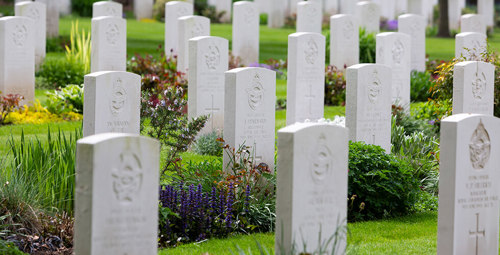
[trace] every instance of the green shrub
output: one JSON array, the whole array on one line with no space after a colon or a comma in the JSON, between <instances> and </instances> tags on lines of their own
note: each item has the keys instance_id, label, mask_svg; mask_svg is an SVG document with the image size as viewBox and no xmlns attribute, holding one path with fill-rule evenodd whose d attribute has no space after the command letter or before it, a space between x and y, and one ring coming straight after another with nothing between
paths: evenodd
<instances>
[{"instance_id":1,"label":"green shrub","mask_svg":"<svg viewBox=\"0 0 500 255\"><path fill-rule=\"evenodd\" d=\"M63 113L72 112L79 113L83 113L83 94L84 96L83 86L79 85L69 85L59 90L55 90L52 92L47 92L46 94L48 98L46 102L48 110L52 113L58 114L59 115Z\"/></svg>"},{"instance_id":2,"label":"green shrub","mask_svg":"<svg viewBox=\"0 0 500 255\"><path fill-rule=\"evenodd\" d=\"M165 17L165 4L171 1L175 1L173 0L156 0L153 7L153 18L159 21L163 21Z\"/></svg>"},{"instance_id":3,"label":"green shrub","mask_svg":"<svg viewBox=\"0 0 500 255\"><path fill-rule=\"evenodd\" d=\"M1 239L0 240L0 254L7 255L22 255L27 254L20 251L19 250L16 245L11 242L5 241Z\"/></svg>"},{"instance_id":4,"label":"green shrub","mask_svg":"<svg viewBox=\"0 0 500 255\"><path fill-rule=\"evenodd\" d=\"M411 92L411 101L425 102L431 97L430 90L432 86L432 77L431 73L426 71L422 72L412 71L411 74L411 86L410 84Z\"/></svg>"},{"instance_id":5,"label":"green shrub","mask_svg":"<svg viewBox=\"0 0 500 255\"><path fill-rule=\"evenodd\" d=\"M396 118L393 116L392 123L391 140L392 146L391 150L393 155L405 162L410 166L410 170L414 178L415 178L419 181L422 188L432 194L437 194L437 186L438 179L435 178L439 170L439 143L436 137L432 136L432 132L426 132L418 131L408 134L405 132L405 128L396 124Z\"/></svg>"},{"instance_id":6,"label":"green shrub","mask_svg":"<svg viewBox=\"0 0 500 255\"><path fill-rule=\"evenodd\" d=\"M91 37L90 30L87 34L84 29L79 30L78 19L75 23L71 22L70 40L70 44L65 46L66 54L66 60L71 63L81 63L84 67L84 73L86 74L90 72L91 52Z\"/></svg>"},{"instance_id":7,"label":"green shrub","mask_svg":"<svg viewBox=\"0 0 500 255\"><path fill-rule=\"evenodd\" d=\"M346 98L346 83L343 71L334 66L327 66L325 74L325 105L344 106Z\"/></svg>"},{"instance_id":8,"label":"green shrub","mask_svg":"<svg viewBox=\"0 0 500 255\"><path fill-rule=\"evenodd\" d=\"M223 156L222 155L222 145L220 141L218 141L218 140L220 136L217 132L213 131L213 132L205 134L199 136L194 144L193 151L201 155Z\"/></svg>"},{"instance_id":9,"label":"green shrub","mask_svg":"<svg viewBox=\"0 0 500 255\"><path fill-rule=\"evenodd\" d=\"M29 140L25 139L24 133L21 134L20 142L11 137L9 141L10 151L14 158L8 170L4 170L4 174L10 177L10 180L15 180L21 183L29 183L33 185L32 190L40 194L43 199L40 202L46 210L55 209L65 212L71 215L73 211L74 191L74 177L75 163L76 141L82 137L81 129L67 135L60 131L53 133L49 129L46 142L36 137Z\"/></svg>"},{"instance_id":10,"label":"green shrub","mask_svg":"<svg viewBox=\"0 0 500 255\"><path fill-rule=\"evenodd\" d=\"M46 48L47 52L64 52L66 47L66 45L70 45L70 39L69 37L60 35L61 36L57 37L47 38L46 44Z\"/></svg>"},{"instance_id":11,"label":"green shrub","mask_svg":"<svg viewBox=\"0 0 500 255\"><path fill-rule=\"evenodd\" d=\"M419 187L419 183L412 175L410 167L404 162L399 160L394 156L386 153L380 146L368 145L361 142L350 142L349 147L349 171L348 194L349 198L348 205L348 220L353 221L379 219L386 217L400 216L408 213L412 208L420 191Z\"/></svg>"},{"instance_id":12,"label":"green shrub","mask_svg":"<svg viewBox=\"0 0 500 255\"><path fill-rule=\"evenodd\" d=\"M393 105L392 108L392 114L394 118L395 124L404 128L405 135L410 135L416 132L423 132L429 136L438 136L438 128L433 122L426 118L418 118L407 113L402 107ZM412 109L414 111L419 111L419 107L418 105ZM425 103L421 103L420 105L425 105Z\"/></svg>"},{"instance_id":13,"label":"green shrub","mask_svg":"<svg viewBox=\"0 0 500 255\"><path fill-rule=\"evenodd\" d=\"M73 12L83 17L91 17L92 15L92 6L94 2L101 1L99 0L72 0L71 3L72 12Z\"/></svg>"},{"instance_id":14,"label":"green shrub","mask_svg":"<svg viewBox=\"0 0 500 255\"><path fill-rule=\"evenodd\" d=\"M64 87L69 84L82 84L85 73L85 68L83 64L78 62L70 62L65 59L57 58L47 58L36 75L40 77L40 82L42 83L38 85L44 88L55 89L60 87Z\"/></svg>"},{"instance_id":15,"label":"green shrub","mask_svg":"<svg viewBox=\"0 0 500 255\"><path fill-rule=\"evenodd\" d=\"M360 56L359 63L375 63L376 57L376 38L374 33L367 33L365 29L364 28L360 28L359 35L359 42L360 52L359 50Z\"/></svg>"}]
</instances>

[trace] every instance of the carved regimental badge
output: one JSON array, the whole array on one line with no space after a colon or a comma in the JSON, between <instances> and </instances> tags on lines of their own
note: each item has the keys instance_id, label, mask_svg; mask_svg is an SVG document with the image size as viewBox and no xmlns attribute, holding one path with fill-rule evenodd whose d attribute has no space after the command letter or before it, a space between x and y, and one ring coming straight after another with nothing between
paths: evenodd
<instances>
[{"instance_id":1,"label":"carved regimental badge","mask_svg":"<svg viewBox=\"0 0 500 255\"><path fill-rule=\"evenodd\" d=\"M306 8L306 15L310 23L313 23L318 16L318 10L314 4L312 5L308 5Z\"/></svg>"},{"instance_id":2,"label":"carved regimental badge","mask_svg":"<svg viewBox=\"0 0 500 255\"><path fill-rule=\"evenodd\" d=\"M184 6L180 6L177 10L177 17L187 16L188 14L188 9Z\"/></svg>"},{"instance_id":3,"label":"carved regimental badge","mask_svg":"<svg viewBox=\"0 0 500 255\"><path fill-rule=\"evenodd\" d=\"M353 37L354 31L354 26L353 22L349 20L345 24L344 22L343 33L345 39L349 40Z\"/></svg>"},{"instance_id":4,"label":"carved regimental badge","mask_svg":"<svg viewBox=\"0 0 500 255\"><path fill-rule=\"evenodd\" d=\"M26 16L35 20L35 21L39 21L40 17L40 13L38 9L32 6L27 10L27 12Z\"/></svg>"},{"instance_id":5,"label":"carved regimental badge","mask_svg":"<svg viewBox=\"0 0 500 255\"><path fill-rule=\"evenodd\" d=\"M307 43L307 46L304 52L306 63L313 65L316 61L318 57L319 51L318 46L312 37L311 37Z\"/></svg>"},{"instance_id":6,"label":"carved regimental badge","mask_svg":"<svg viewBox=\"0 0 500 255\"><path fill-rule=\"evenodd\" d=\"M489 135L483 124L481 120L478 126L472 135L471 140L469 144L470 160L473 168L477 170L483 169L489 160L490 155L491 151L491 143Z\"/></svg>"},{"instance_id":7,"label":"carved regimental badge","mask_svg":"<svg viewBox=\"0 0 500 255\"><path fill-rule=\"evenodd\" d=\"M393 60L396 65L400 65L402 63L402 59L405 53L405 49L403 44L398 38L394 43L392 50L392 54Z\"/></svg>"},{"instance_id":8,"label":"carved regimental badge","mask_svg":"<svg viewBox=\"0 0 500 255\"><path fill-rule=\"evenodd\" d=\"M255 73L254 77L251 83L249 88L246 90L248 98L248 103L249 105L252 110L256 110L262 103L264 99L264 89L262 84L261 79L258 73Z\"/></svg>"},{"instance_id":9,"label":"carved regimental badge","mask_svg":"<svg viewBox=\"0 0 500 255\"><path fill-rule=\"evenodd\" d=\"M330 150L327 145L326 138L325 134L321 134L318 139L317 143L313 146L315 146L310 155L310 173L314 182L319 183L323 182L331 173L333 164L332 163L332 154Z\"/></svg>"},{"instance_id":10,"label":"carved regimental badge","mask_svg":"<svg viewBox=\"0 0 500 255\"><path fill-rule=\"evenodd\" d=\"M113 191L117 200L121 202L133 202L137 197L141 188L143 179L143 173L141 164L140 160L138 156L129 152L125 152L121 154L120 153L118 167L112 168Z\"/></svg>"},{"instance_id":11,"label":"carved regimental badge","mask_svg":"<svg viewBox=\"0 0 500 255\"><path fill-rule=\"evenodd\" d=\"M12 32L12 37L13 43L17 46L22 47L25 45L27 38L28 35L26 26L24 25L16 25L13 34Z\"/></svg>"},{"instance_id":12,"label":"carved regimental badge","mask_svg":"<svg viewBox=\"0 0 500 255\"><path fill-rule=\"evenodd\" d=\"M107 8L106 6L105 12L107 16L116 16L118 14L116 8L115 8L108 6Z\"/></svg>"},{"instance_id":13,"label":"carved regimental badge","mask_svg":"<svg viewBox=\"0 0 500 255\"><path fill-rule=\"evenodd\" d=\"M247 25L251 25L252 23L252 21L256 20L256 10L252 7L247 7L249 8L245 8L244 15L244 19Z\"/></svg>"},{"instance_id":14,"label":"carved regimental badge","mask_svg":"<svg viewBox=\"0 0 500 255\"><path fill-rule=\"evenodd\" d=\"M196 37L201 36L205 33L203 33L205 30L203 24L199 23L200 22L195 22L191 31L191 38L192 38Z\"/></svg>"},{"instance_id":15,"label":"carved regimental badge","mask_svg":"<svg viewBox=\"0 0 500 255\"><path fill-rule=\"evenodd\" d=\"M379 79L377 70L374 70L373 74L372 75L372 81L368 87L368 97L370 102L374 104L377 102L378 98L382 91L382 85L380 79Z\"/></svg>"},{"instance_id":16,"label":"carved regimental badge","mask_svg":"<svg viewBox=\"0 0 500 255\"><path fill-rule=\"evenodd\" d=\"M482 100L484 95L484 93L486 90L487 82L485 74L482 72L480 73L476 72L475 76L472 82L472 94L474 99L477 100Z\"/></svg>"},{"instance_id":17,"label":"carved regimental badge","mask_svg":"<svg viewBox=\"0 0 500 255\"><path fill-rule=\"evenodd\" d=\"M125 89L124 89L122 80L119 78L114 82L110 101L110 108L112 115L116 116L117 115L122 112L123 109L126 103L127 98L127 94Z\"/></svg>"},{"instance_id":18,"label":"carved regimental badge","mask_svg":"<svg viewBox=\"0 0 500 255\"><path fill-rule=\"evenodd\" d=\"M206 64L208 69L211 70L216 70L220 63L220 52L217 46L213 44L211 45L209 45L207 53L204 55Z\"/></svg>"},{"instance_id":19,"label":"carved regimental badge","mask_svg":"<svg viewBox=\"0 0 500 255\"><path fill-rule=\"evenodd\" d=\"M118 28L117 24L111 23L107 25L106 32L106 39L108 43L108 44L115 45L116 45L117 42L119 38L120 34L119 28Z\"/></svg>"}]
</instances>

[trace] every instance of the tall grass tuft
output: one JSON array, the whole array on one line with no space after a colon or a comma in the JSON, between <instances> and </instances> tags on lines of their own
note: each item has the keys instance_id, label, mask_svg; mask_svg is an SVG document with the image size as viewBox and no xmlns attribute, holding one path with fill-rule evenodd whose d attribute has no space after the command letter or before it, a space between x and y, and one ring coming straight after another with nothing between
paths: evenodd
<instances>
[{"instance_id":1,"label":"tall grass tuft","mask_svg":"<svg viewBox=\"0 0 500 255\"><path fill-rule=\"evenodd\" d=\"M77 62L82 64L84 67L85 74L89 74L90 70L91 42L90 32L87 33L82 29L80 33L77 20L74 24L73 21L71 25L70 38L70 47L65 46L66 50L66 60L73 63Z\"/></svg>"},{"instance_id":2,"label":"tall grass tuft","mask_svg":"<svg viewBox=\"0 0 500 255\"><path fill-rule=\"evenodd\" d=\"M46 209L66 212L72 216L73 210L73 203L75 179L74 178L76 142L82 135L81 129L76 130L68 135L66 135L60 130L54 134L49 129L47 139L45 142L37 137L27 140L22 132L20 141L16 141L13 137L10 138L9 143L13 159L10 170L4 171L4 174L10 175L10 179L20 183L31 184L32 188L41 196L40 203Z\"/></svg>"}]
</instances>

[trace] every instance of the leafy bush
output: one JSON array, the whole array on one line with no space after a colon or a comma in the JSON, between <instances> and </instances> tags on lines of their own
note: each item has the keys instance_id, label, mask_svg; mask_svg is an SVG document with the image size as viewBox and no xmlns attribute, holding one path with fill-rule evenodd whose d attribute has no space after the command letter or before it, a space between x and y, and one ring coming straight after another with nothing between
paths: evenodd
<instances>
[{"instance_id":1,"label":"leafy bush","mask_svg":"<svg viewBox=\"0 0 500 255\"><path fill-rule=\"evenodd\" d=\"M374 33L367 33L365 29L364 28L360 28L359 34L359 38L360 56L359 63L375 63L376 57L376 38Z\"/></svg>"},{"instance_id":2,"label":"leafy bush","mask_svg":"<svg viewBox=\"0 0 500 255\"><path fill-rule=\"evenodd\" d=\"M404 128L405 135L410 135L416 132L422 132L430 136L439 136L438 128L433 122L428 119L424 118L417 118L411 115L404 111L404 110L401 106L397 106L393 105L392 108L392 113L395 123L395 125L400 126ZM413 111L418 111L418 105L416 110ZM425 104L420 105L426 105Z\"/></svg>"},{"instance_id":3,"label":"leafy bush","mask_svg":"<svg viewBox=\"0 0 500 255\"><path fill-rule=\"evenodd\" d=\"M199 136L194 144L193 151L201 155L223 156L222 155L222 145L220 141L217 140L220 136L217 132L213 131L213 132Z\"/></svg>"},{"instance_id":4,"label":"leafy bush","mask_svg":"<svg viewBox=\"0 0 500 255\"><path fill-rule=\"evenodd\" d=\"M60 87L64 87L69 84L82 84L85 73L85 67L82 63L74 61L71 62L65 59L57 58L47 58L36 75L40 77L41 82L40 86L44 88L55 89Z\"/></svg>"},{"instance_id":5,"label":"leafy bush","mask_svg":"<svg viewBox=\"0 0 500 255\"><path fill-rule=\"evenodd\" d=\"M407 162L411 169L413 177L419 180L422 188L432 194L437 194L438 185L437 184L438 179L433 177L438 176L439 166L439 143L435 136L429 135L426 132L418 131L408 134L405 131L405 127L396 125L396 118L393 116L392 123L391 140L392 146L391 150L393 154L401 160Z\"/></svg>"},{"instance_id":6,"label":"leafy bush","mask_svg":"<svg viewBox=\"0 0 500 255\"><path fill-rule=\"evenodd\" d=\"M187 82L184 78L182 73L176 71L176 57L167 58L160 49L160 58L155 58L150 55L143 57L136 55L130 62L128 68L131 72L137 73L142 75L141 88L142 92L141 105L141 130L151 137L158 139L163 146L168 146L166 161L162 170L162 174L165 174L167 170L172 171L181 171L181 164L182 160L180 153L186 151L194 140L197 134L203 127L207 119L207 115L189 120L186 113L187 109L186 91L187 87Z\"/></svg>"},{"instance_id":7,"label":"leafy bush","mask_svg":"<svg viewBox=\"0 0 500 255\"><path fill-rule=\"evenodd\" d=\"M346 94L346 83L343 71L338 69L334 66L327 66L325 74L325 105L345 106Z\"/></svg>"},{"instance_id":8,"label":"leafy bush","mask_svg":"<svg viewBox=\"0 0 500 255\"><path fill-rule=\"evenodd\" d=\"M160 188L160 243L165 246L174 245L180 242L190 242L212 237L224 237L231 233L246 233L266 231L273 231L275 215L275 198L274 194L275 176L270 173L269 169L262 166L257 166L251 163L250 154L242 147L232 155L247 162L232 173L222 173L222 161L208 162L203 162L196 164L189 163L184 170L178 174L174 174L169 185ZM229 149L226 145L226 152L231 153Z\"/></svg>"},{"instance_id":9,"label":"leafy bush","mask_svg":"<svg viewBox=\"0 0 500 255\"><path fill-rule=\"evenodd\" d=\"M386 153L381 147L372 145L367 145L361 142L350 142L349 147L349 173L348 194L349 198L348 205L348 220L353 221L379 219L386 217L398 216L407 214L413 207L419 192L419 182L412 175L410 167L404 162L399 160L394 156Z\"/></svg>"},{"instance_id":10,"label":"leafy bush","mask_svg":"<svg viewBox=\"0 0 500 255\"><path fill-rule=\"evenodd\" d=\"M2 125L6 123L6 119L8 118L10 113L16 109L18 109L20 101L23 97L21 95L15 94L8 94L4 96L1 96L1 91L0 94L0 125Z\"/></svg>"},{"instance_id":11,"label":"leafy bush","mask_svg":"<svg viewBox=\"0 0 500 255\"><path fill-rule=\"evenodd\" d=\"M47 103L47 109L52 113L59 114L72 112L79 113L83 113L83 96L84 92L83 90L83 86L75 85L69 85L59 90L55 90L52 92L47 92L46 95L48 96Z\"/></svg>"},{"instance_id":12,"label":"leafy bush","mask_svg":"<svg viewBox=\"0 0 500 255\"><path fill-rule=\"evenodd\" d=\"M83 17L91 17L92 15L92 7L93 3L98 1L100 0L75 0L71 1L71 6L72 12L73 12Z\"/></svg>"},{"instance_id":13,"label":"leafy bush","mask_svg":"<svg viewBox=\"0 0 500 255\"><path fill-rule=\"evenodd\" d=\"M55 133L51 133L49 128L47 141L43 141L37 138L26 140L23 132L21 135L20 142L11 137L9 141L9 145L13 158L10 168L4 169L2 175L8 176L10 182L18 182L32 185L32 190L40 195L41 199L40 202L43 207L48 209L52 208L72 214L73 210L75 157L76 141L82 137L81 129L76 131L72 134L66 135L60 131Z\"/></svg>"},{"instance_id":14,"label":"leafy bush","mask_svg":"<svg viewBox=\"0 0 500 255\"><path fill-rule=\"evenodd\" d=\"M21 255L26 254L20 251L19 250L16 245L11 242L8 242L0 239L0 254L9 255Z\"/></svg>"},{"instance_id":15,"label":"leafy bush","mask_svg":"<svg viewBox=\"0 0 500 255\"><path fill-rule=\"evenodd\" d=\"M422 72L412 71L411 74L411 83L410 87L411 91L411 100L414 101L425 102L431 97L430 90L433 84L432 83L432 77L431 73L426 71Z\"/></svg>"},{"instance_id":16,"label":"leafy bush","mask_svg":"<svg viewBox=\"0 0 500 255\"><path fill-rule=\"evenodd\" d=\"M57 37L47 38L46 44L46 48L47 52L64 52L67 45L70 45L70 39L69 37L60 35L61 36Z\"/></svg>"},{"instance_id":17,"label":"leafy bush","mask_svg":"<svg viewBox=\"0 0 500 255\"><path fill-rule=\"evenodd\" d=\"M23 108L16 110L12 111L5 119L5 123L20 124L39 124L55 122L68 121L75 121L84 119L81 114L73 112L63 112L59 115L50 112L40 104L40 103L37 99L33 106L24 105Z\"/></svg>"}]
</instances>

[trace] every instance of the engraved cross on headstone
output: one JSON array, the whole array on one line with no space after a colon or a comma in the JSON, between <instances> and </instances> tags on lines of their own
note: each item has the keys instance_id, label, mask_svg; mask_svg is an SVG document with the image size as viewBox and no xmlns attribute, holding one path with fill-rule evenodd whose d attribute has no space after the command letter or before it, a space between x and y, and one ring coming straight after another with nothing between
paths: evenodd
<instances>
[{"instance_id":1,"label":"engraved cross on headstone","mask_svg":"<svg viewBox=\"0 0 500 255\"><path fill-rule=\"evenodd\" d=\"M253 158L257 163L257 161L261 162L263 159L263 157L259 154L257 152L257 148L255 144L255 142L253 146L248 146L248 149L253 156Z\"/></svg>"},{"instance_id":2,"label":"engraved cross on headstone","mask_svg":"<svg viewBox=\"0 0 500 255\"><path fill-rule=\"evenodd\" d=\"M475 255L478 255L478 245L479 237L485 237L485 230L479 230L479 213L476 213L476 230L474 231L470 231L469 229L469 233L470 237L474 238L476 239L475 250Z\"/></svg>"},{"instance_id":3,"label":"engraved cross on headstone","mask_svg":"<svg viewBox=\"0 0 500 255\"><path fill-rule=\"evenodd\" d=\"M309 94L305 95L305 97L308 101L309 109L309 114L310 114L314 113L312 111L312 105L313 101L315 98L315 96L312 91L312 84L308 84L309 88Z\"/></svg>"},{"instance_id":4,"label":"engraved cross on headstone","mask_svg":"<svg viewBox=\"0 0 500 255\"><path fill-rule=\"evenodd\" d=\"M216 108L214 105L214 96L212 93L211 98L211 107L207 108L205 108L205 112L206 111L210 112L210 118L212 129L213 131L214 129L214 123L213 119L214 117L214 113L220 111L220 108Z\"/></svg>"}]
</instances>

